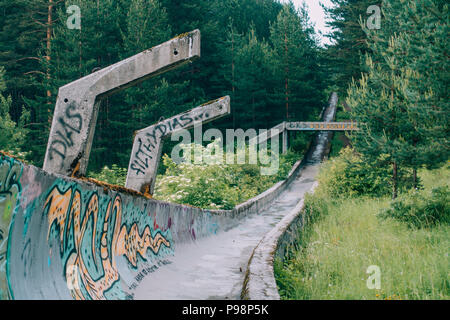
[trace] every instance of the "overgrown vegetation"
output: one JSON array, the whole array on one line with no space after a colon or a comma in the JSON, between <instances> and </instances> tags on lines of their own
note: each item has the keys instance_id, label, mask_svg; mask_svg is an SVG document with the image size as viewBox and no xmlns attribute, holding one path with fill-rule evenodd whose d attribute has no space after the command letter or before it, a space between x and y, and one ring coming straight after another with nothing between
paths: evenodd
<instances>
[{"instance_id":1,"label":"overgrown vegetation","mask_svg":"<svg viewBox=\"0 0 450 320\"><path fill-rule=\"evenodd\" d=\"M103 167L99 172L89 172L88 176L97 180L111 184L115 185L124 186L126 181L127 172L127 168L122 168L118 166L114 163L111 167L111 168L107 166Z\"/></svg>"},{"instance_id":2,"label":"overgrown vegetation","mask_svg":"<svg viewBox=\"0 0 450 320\"><path fill-rule=\"evenodd\" d=\"M393 218L400 221L404 222L412 228L430 228L442 224L450 224L450 191L448 185L442 185L433 187L426 190L412 190L406 194L402 194L397 200L393 201L388 209L383 210L379 213L379 217L383 219ZM450 181L449 166L448 168L435 171L442 175L445 181Z\"/></svg>"},{"instance_id":3,"label":"overgrown vegetation","mask_svg":"<svg viewBox=\"0 0 450 320\"><path fill-rule=\"evenodd\" d=\"M176 164L166 153L162 160L163 174L158 174L155 186L154 198L161 200L211 209L231 209L236 205L245 201L269 189L273 184L286 178L294 163L301 158L300 154L291 151L279 156L270 151L261 153L266 164L270 161L279 162L278 170L270 175L261 175L261 167L269 167L259 162L255 164L249 164L249 152L248 147L242 150L238 150L233 154L234 164L226 164L225 160L227 156L226 152L215 152L219 146L218 140L204 147L196 144L182 145L183 153L183 162ZM124 185L126 178L126 169L114 165L110 168L105 166L99 173L91 172L88 176L111 184ZM195 151L202 155L202 160L198 163L192 162ZM238 155L245 152L245 164L237 164Z\"/></svg>"},{"instance_id":4,"label":"overgrown vegetation","mask_svg":"<svg viewBox=\"0 0 450 320\"><path fill-rule=\"evenodd\" d=\"M305 199L305 217L306 225L298 239L298 249L282 264L279 260L275 265L275 272L280 295L284 299L450 299L450 292L448 248L450 244L448 218L450 214L448 207L448 190L450 171L448 166L432 171L420 170L424 189L413 194L403 194L395 203L402 203L411 197L416 197L413 205L403 205L401 210L380 219L380 213L385 212L393 205L388 196L377 197L364 195L352 196L354 188L348 188L346 197L337 196L336 189L329 185L330 181L335 181L339 173L330 165L325 165L320 174L320 184L313 195L307 195ZM380 266L381 272L381 289L369 289L366 284L368 277L367 268L372 265ZM346 157L345 152L340 158Z\"/></svg>"},{"instance_id":5,"label":"overgrown vegetation","mask_svg":"<svg viewBox=\"0 0 450 320\"><path fill-rule=\"evenodd\" d=\"M41 167L44 159L58 88L98 70L169 40L175 36L197 29L201 30L202 46L201 58L196 62L160 75L100 101L100 108L88 170L98 172L105 166L127 167L131 152L133 133L158 121L161 117L168 118L211 100L227 95L231 96L232 106L230 116L214 121L213 126L221 130L243 128L268 129L287 119L302 120L316 119L325 100L326 75L323 55L306 10L287 3L283 4L276 0L200 0L180 1L158 0L72 0L68 1L20 0L0 0L0 65L6 68L4 97L11 96L9 113L13 121L18 123L21 115L28 112L30 116L26 124L29 130L21 146L31 160ZM81 29L68 29L67 20L74 17L66 11L70 5L79 6L81 14ZM170 153L170 145L165 143L163 153Z\"/></svg>"},{"instance_id":6,"label":"overgrown vegetation","mask_svg":"<svg viewBox=\"0 0 450 320\"><path fill-rule=\"evenodd\" d=\"M29 114L28 112L23 112L18 122L19 123L14 122L10 116L10 112L12 104L12 99L10 95L5 97L2 93L6 90L6 86L4 78L5 72L3 67L0 67L0 149L23 159L27 154L21 151L27 132L27 131L24 127L24 123L28 120Z\"/></svg>"},{"instance_id":7,"label":"overgrown vegetation","mask_svg":"<svg viewBox=\"0 0 450 320\"><path fill-rule=\"evenodd\" d=\"M440 0L382 0L383 12L382 27L378 30L368 28L362 23L362 30L366 33L369 52L363 57L363 74L359 81L353 80L348 90L347 102L352 111L352 119L358 122L362 130L357 131L351 136L355 149L378 166L391 166L392 186L392 198L396 198L407 179L402 181L400 172L403 168L410 170L413 184L417 185L417 170L425 165L429 169L439 167L447 161L450 155L448 138L450 110L448 92L449 80L447 71L450 66L448 56L448 2Z\"/></svg>"}]
</instances>

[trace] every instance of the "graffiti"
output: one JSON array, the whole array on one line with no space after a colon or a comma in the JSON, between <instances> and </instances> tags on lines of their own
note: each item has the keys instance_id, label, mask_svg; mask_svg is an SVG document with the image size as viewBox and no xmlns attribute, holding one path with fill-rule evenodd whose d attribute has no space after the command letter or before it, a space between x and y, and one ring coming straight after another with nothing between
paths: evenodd
<instances>
[{"instance_id":1,"label":"graffiti","mask_svg":"<svg viewBox=\"0 0 450 320\"><path fill-rule=\"evenodd\" d=\"M123 220L122 198L118 195L113 198L106 197L106 202L102 205L96 190L86 196L87 202L83 211L83 196L75 185L63 191L57 186L53 187L46 198L44 208L48 218L48 230L47 241L49 241L52 235L59 240L61 257L65 263L64 275L72 295L76 299L106 299L105 294L114 287L120 278L115 257L124 256L133 269L137 267L139 256L146 262L148 249L156 256L163 245L168 248L172 246L168 239L169 231L155 230L154 225L147 224L141 233L137 223L126 224ZM98 260L98 253L101 261L100 267Z\"/></svg>"},{"instance_id":2,"label":"graffiti","mask_svg":"<svg viewBox=\"0 0 450 320\"><path fill-rule=\"evenodd\" d=\"M132 290L137 288L139 283L148 275L155 272L157 270L162 266L168 265L172 262L168 260L159 260L156 264L149 266L144 267L141 272L138 273L134 278L135 282L134 282L130 285L129 289Z\"/></svg>"},{"instance_id":3,"label":"graffiti","mask_svg":"<svg viewBox=\"0 0 450 320\"><path fill-rule=\"evenodd\" d=\"M0 156L0 299L5 299L9 298L8 269L7 260L8 256L8 246L9 232L12 222L13 216L17 207L22 189L20 182L23 166L18 162L13 159Z\"/></svg>"},{"instance_id":4,"label":"graffiti","mask_svg":"<svg viewBox=\"0 0 450 320\"><path fill-rule=\"evenodd\" d=\"M189 127L194 121L203 121L209 117L209 113L205 112L194 116L187 113L181 114L149 128L142 137L137 137L137 149L134 153L133 157L131 161L130 169L135 172L136 175L145 175L145 170L149 168L149 160L151 160L155 157L162 138L177 129L181 129Z\"/></svg>"},{"instance_id":5,"label":"graffiti","mask_svg":"<svg viewBox=\"0 0 450 320\"><path fill-rule=\"evenodd\" d=\"M65 110L65 117L58 117L58 122L62 128L62 130L56 130L56 137L51 143L48 151L50 160L53 160L55 155L59 156L63 161L66 157L67 147L74 147L74 142L72 137L74 133L79 134L81 131L83 123L81 114L76 112L76 106L75 102L70 102L67 106Z\"/></svg>"},{"instance_id":6,"label":"graffiti","mask_svg":"<svg viewBox=\"0 0 450 320\"><path fill-rule=\"evenodd\" d=\"M180 114L166 120L162 120L154 125L138 131L135 136L127 174L126 187L133 190L148 194L153 193L158 165L160 160L161 152L164 138L170 135L181 133L182 137L187 129L194 128L194 137L202 136L202 124L224 116L230 113L230 98L227 96L216 100L206 103L191 110Z\"/></svg>"},{"instance_id":7,"label":"graffiti","mask_svg":"<svg viewBox=\"0 0 450 320\"><path fill-rule=\"evenodd\" d=\"M287 129L290 130L306 131L310 130L337 131L343 131L358 130L357 123L355 122L287 122Z\"/></svg>"}]
</instances>

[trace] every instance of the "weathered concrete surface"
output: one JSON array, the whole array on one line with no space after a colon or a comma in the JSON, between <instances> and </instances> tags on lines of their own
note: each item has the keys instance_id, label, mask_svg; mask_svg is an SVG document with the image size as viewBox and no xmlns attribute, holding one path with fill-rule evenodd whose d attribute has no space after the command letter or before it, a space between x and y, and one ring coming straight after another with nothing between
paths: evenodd
<instances>
[{"instance_id":1,"label":"weathered concrete surface","mask_svg":"<svg viewBox=\"0 0 450 320\"><path fill-rule=\"evenodd\" d=\"M298 217L305 193L313 190L319 165L306 165L313 160L319 162L323 158L329 135L322 135L315 142L303 160L296 163L285 181L279 183L262 194L235 208L236 212L233 217L243 219L236 225L213 237L200 239L193 245L183 245L183 249L173 258L171 265L147 278L136 292L135 299L279 299L273 272L273 252L277 251L284 254L301 224L297 225L292 221L300 221ZM331 96L329 107L325 110L323 120L328 121L334 117L336 110L337 96ZM316 150L321 150L321 154L317 155ZM297 229L291 230L294 225ZM291 238L285 236L290 234Z\"/></svg>"},{"instance_id":2,"label":"weathered concrete surface","mask_svg":"<svg viewBox=\"0 0 450 320\"><path fill-rule=\"evenodd\" d=\"M0 285L2 298L27 299L119 299L132 298L133 292L143 277L170 262L166 258L173 256L178 245L218 232L227 223L227 219L197 208L171 204L125 193L121 193L93 184L46 172L33 166L26 165L7 156L0 156L0 174L1 188L0 195L1 239L0 243L1 253Z\"/></svg>"},{"instance_id":3,"label":"weathered concrete surface","mask_svg":"<svg viewBox=\"0 0 450 320\"><path fill-rule=\"evenodd\" d=\"M293 246L304 223L302 214L303 208L303 196L300 199L274 228L267 233L258 244L254 250L248 264L248 267L241 296L243 299L258 300L278 300L280 299L274 275L273 265L275 258L279 258L283 260L285 256ZM317 175L319 166L318 165L327 155L329 151L328 146L333 136L333 132L320 132L316 138L312 146L302 162L306 165L302 173L303 178L313 178ZM329 104L323 113L323 120L326 122L332 121L335 117L338 98L337 93L332 93L329 100ZM311 179L312 184L309 189L309 192L313 192L318 183Z\"/></svg>"},{"instance_id":4,"label":"weathered concrete surface","mask_svg":"<svg viewBox=\"0 0 450 320\"><path fill-rule=\"evenodd\" d=\"M3 154L0 158L0 229L2 237L0 241L0 286L2 298L23 299L86 299L195 298L238 298L246 270L246 266L254 247L265 233L291 211L313 184L314 171L308 167L303 167L304 161L296 163L287 180L279 183L262 194L229 211L214 211L167 203L139 196L131 192L119 192L106 187L56 174L51 174L36 167L25 164Z\"/></svg>"},{"instance_id":5,"label":"weathered concrete surface","mask_svg":"<svg viewBox=\"0 0 450 320\"><path fill-rule=\"evenodd\" d=\"M313 152L308 158L308 162L313 164L321 161L327 156L329 149L329 143L332 141L334 133L333 131L320 131L316 137L314 143L315 147ZM325 122L330 122L334 120L336 115L337 109L338 97L337 93L333 92L330 96L329 100L328 105L323 112L322 120ZM321 141L326 141L326 143L321 143Z\"/></svg>"},{"instance_id":6,"label":"weathered concrete surface","mask_svg":"<svg viewBox=\"0 0 450 320\"><path fill-rule=\"evenodd\" d=\"M172 69L194 60L200 57L200 30L195 30L131 57L64 86L59 89L54 115L43 167L45 171L70 176L75 170L84 175L87 167L98 114L98 101L104 97Z\"/></svg>"},{"instance_id":7,"label":"weathered concrete surface","mask_svg":"<svg viewBox=\"0 0 450 320\"><path fill-rule=\"evenodd\" d=\"M159 164L164 138L185 129L189 129L199 124L206 123L224 116L230 114L230 97L226 96L188 111L184 112L169 119L162 121L144 129L137 131L135 136L131 155L127 174L126 187L138 191L146 193L153 194L157 170Z\"/></svg>"},{"instance_id":8,"label":"weathered concrete surface","mask_svg":"<svg viewBox=\"0 0 450 320\"><path fill-rule=\"evenodd\" d=\"M164 276L166 267L169 273L175 268L188 269L195 255L202 255L201 262L204 258L202 246L218 253L223 249L224 257L229 264L239 261L244 268L252 249L265 229L269 227L274 216L284 204L282 199L273 207L272 200L282 192L297 175L300 169L300 161L292 169L289 179L279 183L265 192L230 211L212 211L167 203L113 190L91 183L48 173L35 167L24 164L7 156L1 156L0 161L1 186L0 209L2 219L1 232L5 236L0 244L3 268L0 272L2 298L25 299L116 299L151 298L155 287L168 283L162 290L154 291L160 298L169 298L173 292L172 281ZM232 234L249 236L245 255L240 254L224 241ZM231 294L234 298L238 298L245 268L228 283L233 288L223 296ZM262 215L253 215L269 207L273 208ZM218 273L227 274L227 269L216 269ZM237 239L240 246L245 245L245 239ZM255 230L247 230L248 225L254 226ZM237 260L231 258L233 251ZM220 296L215 292L211 298ZM212 292L205 288L204 293ZM216 242L218 247L211 247Z\"/></svg>"},{"instance_id":9,"label":"weathered concrete surface","mask_svg":"<svg viewBox=\"0 0 450 320\"><path fill-rule=\"evenodd\" d=\"M153 281L160 284L168 280L165 290L155 291L158 296L164 298L170 297L172 282L160 272L172 266L176 267L186 252L202 254L195 249L203 244L211 249L208 243L227 238L229 230L245 230L245 223L252 213L268 206L271 200L288 186L287 182L281 182L263 194L229 211L213 211L167 203L124 192L119 192L91 183L49 173L6 156L0 156L0 209L2 240L0 244L1 252L0 286L3 299L127 299L138 298L143 290L147 294L154 289ZM266 220L248 220L252 226L258 221L267 227ZM299 161L290 176L295 177L299 169ZM239 292L239 284L233 282L235 295ZM247 247L248 254L253 248Z\"/></svg>"},{"instance_id":10,"label":"weathered concrete surface","mask_svg":"<svg viewBox=\"0 0 450 320\"><path fill-rule=\"evenodd\" d=\"M300 229L303 225L303 221L301 213L303 206L303 198L281 219L276 226L266 233L254 250L250 259L248 266L246 278L241 296L243 299L258 300L279 300L280 298L274 276L274 272L273 265L275 256L283 256L292 245L292 240L296 238ZM318 165L306 167L302 174L302 180L297 183L302 187L307 187L309 192L313 191L317 184L314 179L318 172ZM293 222L298 220L298 224ZM289 233L289 237L285 236ZM305 184L309 182L312 184Z\"/></svg>"},{"instance_id":11,"label":"weathered concrete surface","mask_svg":"<svg viewBox=\"0 0 450 320\"><path fill-rule=\"evenodd\" d=\"M316 130L325 131L352 131L359 130L356 122L346 121L348 122L286 122L286 130L291 131L318 131Z\"/></svg>"},{"instance_id":12,"label":"weathered concrete surface","mask_svg":"<svg viewBox=\"0 0 450 320\"><path fill-rule=\"evenodd\" d=\"M305 192L311 189L314 179L315 171L308 168L300 174L294 174L294 181L267 207L256 214L245 216L238 225L214 236L200 239L191 244L184 244L177 254L169 259L172 263L165 268L159 270L143 280L142 285L137 289L135 299L240 299L244 279L247 269L248 262L254 248L265 234L273 228L295 205Z\"/></svg>"}]
</instances>

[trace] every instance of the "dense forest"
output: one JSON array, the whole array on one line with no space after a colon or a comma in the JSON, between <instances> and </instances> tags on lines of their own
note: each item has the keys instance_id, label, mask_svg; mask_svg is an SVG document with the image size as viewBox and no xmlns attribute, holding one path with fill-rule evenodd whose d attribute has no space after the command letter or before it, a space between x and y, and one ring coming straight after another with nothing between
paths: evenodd
<instances>
[{"instance_id":1,"label":"dense forest","mask_svg":"<svg viewBox=\"0 0 450 320\"><path fill-rule=\"evenodd\" d=\"M89 171L97 171L106 165L127 168L134 131L149 126L163 117L169 117L210 100L227 95L231 97L231 115L208 125L220 128L269 128L285 120L308 120L317 118L331 91L339 91L341 115L359 122L364 129L349 138L366 163L389 171L393 198L402 187L418 187L417 170L423 166L430 168L438 167L448 160L448 125L449 121L448 72L448 6L444 0L385 0L381 1L357 0L332 0L332 6L325 9L331 31L331 45L321 46L305 6L297 8L291 3L269 0L199 0L185 1L163 0L80 0L66 1L44 0L0 0L0 148L24 158L38 166L42 165L57 94L59 87L188 31L200 28L202 35L202 58L196 62L149 80L102 101L89 166ZM80 29L69 28L67 22L72 12L66 10L72 5L79 6L81 15ZM369 28L367 22L375 14L367 11L374 4L379 10L379 28ZM306 145L307 135L302 135L299 150Z\"/></svg>"},{"instance_id":2,"label":"dense forest","mask_svg":"<svg viewBox=\"0 0 450 320\"><path fill-rule=\"evenodd\" d=\"M162 117L169 117L210 100L227 95L232 98L232 114L213 125L219 128L269 128L286 119L306 120L317 116L326 100L326 70L321 48L304 8L298 12L292 4L284 5L272 0L205 0L183 1L161 0L76 0L72 1L28 0L12 1L1 0L0 5L0 58L2 85L2 110L10 115L8 129L9 138L1 145L1 149L24 152L25 157L38 166L42 165L58 88L63 85L172 38L178 34L197 29L202 33L202 58L189 66L165 74L102 101L90 161L90 170L97 170L105 165L127 166L132 144L133 132L153 124ZM66 23L70 15L65 10L71 5L79 6L81 13L81 29L69 29ZM18 129L10 127L13 122L17 123Z\"/></svg>"}]
</instances>

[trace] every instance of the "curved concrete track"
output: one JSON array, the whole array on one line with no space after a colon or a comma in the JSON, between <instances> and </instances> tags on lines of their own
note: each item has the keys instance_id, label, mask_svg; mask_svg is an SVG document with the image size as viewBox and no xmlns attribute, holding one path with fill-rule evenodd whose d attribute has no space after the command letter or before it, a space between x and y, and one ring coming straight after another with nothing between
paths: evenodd
<instances>
[{"instance_id":1,"label":"curved concrete track","mask_svg":"<svg viewBox=\"0 0 450 320\"><path fill-rule=\"evenodd\" d=\"M176 255L168 259L171 263L148 276L141 283L136 291L135 299L239 299L241 292L247 265L254 248L265 234L269 231L288 213L293 209L306 192L310 190L318 170L318 165L312 165L304 168L286 190L276 199L271 203L270 207L255 215L249 216L241 221L238 226L219 234L198 240L194 243L185 244L178 246Z\"/></svg>"},{"instance_id":2,"label":"curved concrete track","mask_svg":"<svg viewBox=\"0 0 450 320\"><path fill-rule=\"evenodd\" d=\"M294 209L303 198L305 194L312 189L318 172L319 164L327 152L327 146L333 134L329 132L320 132L317 136L304 161L307 165L301 168L287 188L264 209L241 220L238 226L210 237L200 239L193 243L186 243L178 247L178 253L170 259L170 264L147 277L143 281L135 292L135 299L240 299L245 275L253 251L265 234ZM329 106L324 110L323 121L332 121L336 115L337 96L334 92L330 97Z\"/></svg>"},{"instance_id":3,"label":"curved concrete track","mask_svg":"<svg viewBox=\"0 0 450 320\"><path fill-rule=\"evenodd\" d=\"M320 161L327 149L329 135L319 135L304 160L296 164L286 180L277 184L262 194L228 211L213 211L154 200L131 190L53 174L23 163L7 155L0 154L0 299L239 299L249 259L255 247L265 234L296 206L313 184L317 169L316 162ZM332 97L324 115L324 119L335 113L336 99Z\"/></svg>"}]
</instances>

